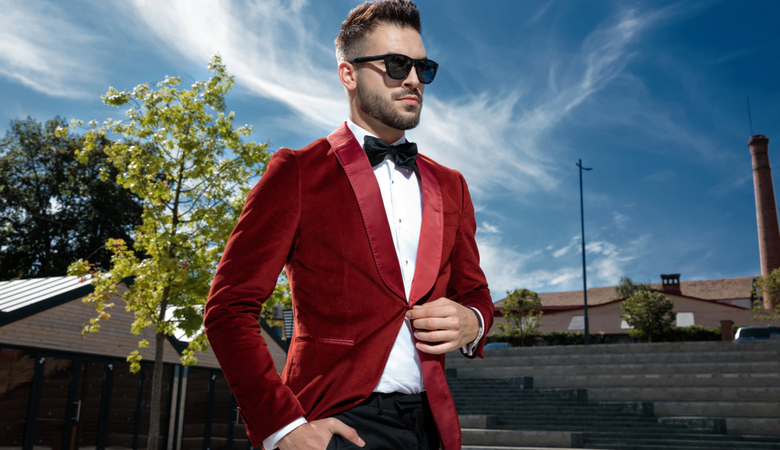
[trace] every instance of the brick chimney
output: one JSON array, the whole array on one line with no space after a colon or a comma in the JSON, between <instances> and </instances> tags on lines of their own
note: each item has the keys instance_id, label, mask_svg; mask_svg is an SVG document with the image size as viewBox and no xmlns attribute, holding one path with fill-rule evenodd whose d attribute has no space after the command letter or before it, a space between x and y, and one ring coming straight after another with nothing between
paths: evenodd
<instances>
[{"instance_id":1,"label":"brick chimney","mask_svg":"<svg viewBox=\"0 0 780 450\"><path fill-rule=\"evenodd\" d=\"M758 234L762 275L766 276L773 270L780 267L780 227L778 223L778 217L768 152L768 139L763 135L759 134L751 137L748 143L752 158L758 228ZM774 299L763 292L764 308L771 309L776 305L778 299Z\"/></svg>"},{"instance_id":2,"label":"brick chimney","mask_svg":"<svg viewBox=\"0 0 780 450\"><path fill-rule=\"evenodd\" d=\"M662 282L662 290L664 293L675 294L681 294L680 285L680 274L661 274Z\"/></svg>"}]
</instances>

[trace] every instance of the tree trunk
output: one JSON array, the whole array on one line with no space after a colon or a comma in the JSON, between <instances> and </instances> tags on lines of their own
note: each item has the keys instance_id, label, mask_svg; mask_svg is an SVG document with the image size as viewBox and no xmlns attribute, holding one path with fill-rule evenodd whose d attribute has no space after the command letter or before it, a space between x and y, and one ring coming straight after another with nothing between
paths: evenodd
<instances>
[{"instance_id":1,"label":"tree trunk","mask_svg":"<svg viewBox=\"0 0 780 450\"><path fill-rule=\"evenodd\" d=\"M152 383L152 390L150 404L150 425L148 439L147 450L159 450L160 418L160 408L162 388L163 362L164 343L166 338L165 333L161 332L156 332L156 340L155 359ZM178 209L182 187L185 165L185 161L183 158L179 166L177 184L173 206L173 212L171 226L171 244L168 250L168 257L174 259L176 254L174 242L173 238L176 236L179 219L179 213ZM172 281L170 277L166 277L167 281L163 291L157 318L157 323L164 323Z\"/></svg>"},{"instance_id":2,"label":"tree trunk","mask_svg":"<svg viewBox=\"0 0 780 450\"><path fill-rule=\"evenodd\" d=\"M165 333L159 332L156 335L155 359L152 378L152 389L150 403L150 425L148 435L147 450L159 450L160 436L161 399L162 387L163 363L163 356L165 337Z\"/></svg>"}]
</instances>

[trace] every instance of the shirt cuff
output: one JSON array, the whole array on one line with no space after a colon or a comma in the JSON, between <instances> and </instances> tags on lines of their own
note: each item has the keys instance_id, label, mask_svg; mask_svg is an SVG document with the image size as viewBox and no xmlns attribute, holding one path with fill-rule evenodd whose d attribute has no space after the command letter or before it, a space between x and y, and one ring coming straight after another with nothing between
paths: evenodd
<instances>
[{"instance_id":1,"label":"shirt cuff","mask_svg":"<svg viewBox=\"0 0 780 450\"><path fill-rule=\"evenodd\" d=\"M468 308L476 314L479 322L479 332L477 338L472 342L468 344L461 347L461 351L464 355L469 356L473 356L476 349L480 341L484 334L484 321L482 316L480 312L476 308L470 307Z\"/></svg>"},{"instance_id":2,"label":"shirt cuff","mask_svg":"<svg viewBox=\"0 0 780 450\"><path fill-rule=\"evenodd\" d=\"M302 416L297 419L270 436L263 441L263 447L267 450L272 450L277 448L276 446L277 442L295 429L300 426L307 423L307 420Z\"/></svg>"}]
</instances>

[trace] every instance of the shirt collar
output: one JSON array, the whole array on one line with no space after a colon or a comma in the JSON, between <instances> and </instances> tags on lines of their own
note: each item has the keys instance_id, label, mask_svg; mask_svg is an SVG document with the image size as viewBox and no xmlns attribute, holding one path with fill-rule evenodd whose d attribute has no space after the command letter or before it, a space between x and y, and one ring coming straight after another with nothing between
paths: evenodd
<instances>
[{"instance_id":1,"label":"shirt collar","mask_svg":"<svg viewBox=\"0 0 780 450\"><path fill-rule=\"evenodd\" d=\"M364 145L364 138L366 135L376 137L372 134L366 130L362 128L353 122L347 118L346 123L348 127L358 142L362 149ZM390 144L391 145L396 145L401 144L406 142L405 132L400 139Z\"/></svg>"}]
</instances>

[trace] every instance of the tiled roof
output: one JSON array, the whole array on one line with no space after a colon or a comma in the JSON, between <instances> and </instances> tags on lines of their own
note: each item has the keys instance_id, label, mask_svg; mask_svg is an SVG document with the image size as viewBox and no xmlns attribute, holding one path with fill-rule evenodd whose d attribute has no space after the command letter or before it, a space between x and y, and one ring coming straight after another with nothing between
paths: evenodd
<instances>
[{"instance_id":1,"label":"tiled roof","mask_svg":"<svg viewBox=\"0 0 780 450\"><path fill-rule=\"evenodd\" d=\"M681 293L688 296L712 300L729 300L750 298L751 294L752 284L754 277L741 277L738 278L686 281L681 281ZM661 283L655 283L650 286L655 289L661 289Z\"/></svg>"},{"instance_id":2,"label":"tiled roof","mask_svg":"<svg viewBox=\"0 0 780 450\"><path fill-rule=\"evenodd\" d=\"M78 291L90 291L89 281L80 282L79 277L69 276L65 277L57 277L17 280L0 282L0 313L12 313L16 311L65 294L74 294Z\"/></svg>"},{"instance_id":3,"label":"tiled roof","mask_svg":"<svg viewBox=\"0 0 780 450\"><path fill-rule=\"evenodd\" d=\"M753 279L755 277L741 277L737 278L706 280L684 281L680 283L681 295L702 299L723 301L750 298ZM571 291L547 293L538 293L544 307L557 307L579 305L583 304L583 291ZM614 286L590 288L587 292L588 305L598 305L607 303L617 299L616 292ZM658 290L662 288L660 283L654 283L649 286ZM502 306L500 301L495 304L496 308Z\"/></svg>"}]
</instances>

